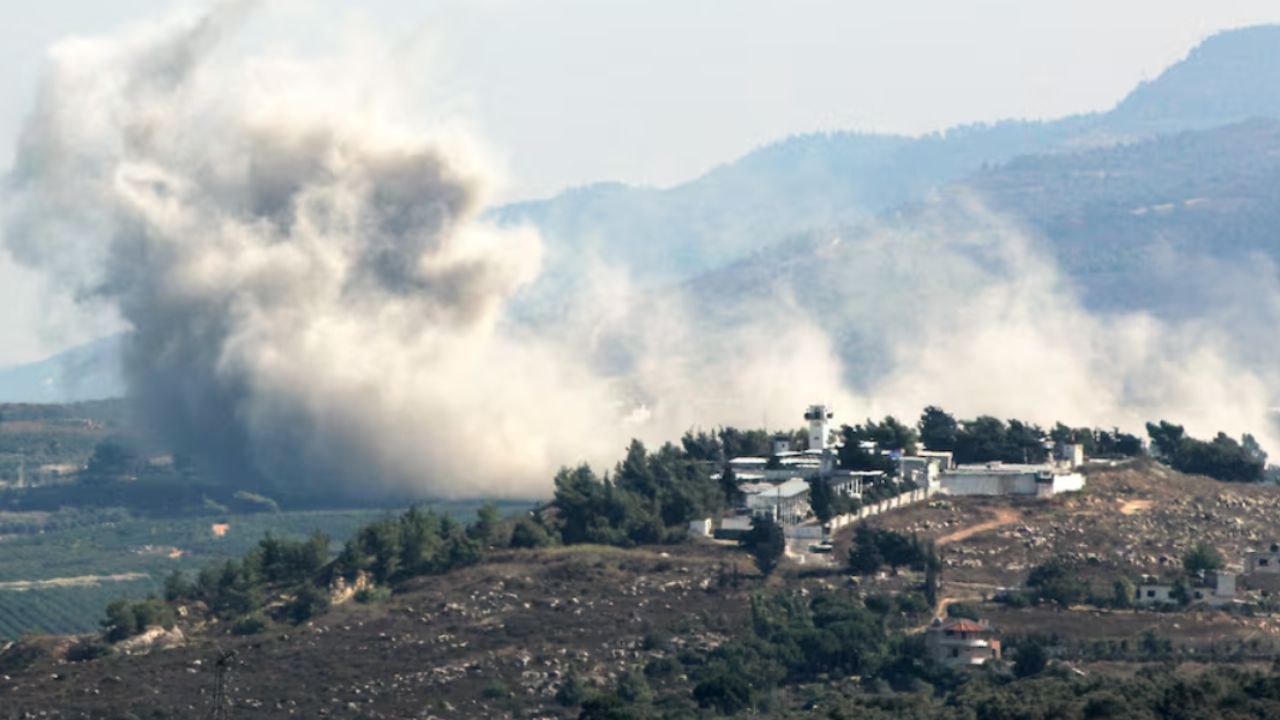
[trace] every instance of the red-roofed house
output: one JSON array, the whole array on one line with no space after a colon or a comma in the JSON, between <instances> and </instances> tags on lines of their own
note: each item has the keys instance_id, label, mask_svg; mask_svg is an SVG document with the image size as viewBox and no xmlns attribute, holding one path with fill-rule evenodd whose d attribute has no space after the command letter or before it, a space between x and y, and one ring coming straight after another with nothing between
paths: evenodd
<instances>
[{"instance_id":1,"label":"red-roofed house","mask_svg":"<svg viewBox=\"0 0 1280 720\"><path fill-rule=\"evenodd\" d=\"M944 621L936 617L928 629L927 642L931 659L942 664L956 666L981 665L991 660L998 660L1001 656L1001 643L994 630L985 622L962 619Z\"/></svg>"}]
</instances>

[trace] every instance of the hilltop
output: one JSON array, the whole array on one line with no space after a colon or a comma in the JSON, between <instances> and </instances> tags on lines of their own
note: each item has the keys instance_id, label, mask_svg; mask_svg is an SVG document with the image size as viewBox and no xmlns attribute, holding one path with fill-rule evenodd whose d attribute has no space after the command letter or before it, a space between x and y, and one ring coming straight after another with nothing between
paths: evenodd
<instances>
[{"instance_id":1,"label":"hilltop","mask_svg":"<svg viewBox=\"0 0 1280 720\"><path fill-rule=\"evenodd\" d=\"M214 661L232 651L227 686L235 717L578 717L578 700L566 696L565 686L604 689L628 685L640 672L654 707L669 717L703 717L691 693L716 649L747 641L760 597L783 594L800 602L834 592L838 597L871 598L886 592L907 601L921 577L909 571L853 579L834 567L792 562L766 581L735 546L705 541L628 550L587 545L520 551L493 551L478 565L404 583L385 604L344 604L298 627L277 626L260 635L234 636L225 624L184 623L176 645L69 664L59 658L70 643L29 639L0 654L0 693L14 718L56 705L64 717L99 717L131 710L143 717L180 717L207 712L214 687ZM1193 540L1209 540L1231 558L1280 534L1280 489L1224 484L1141 461L1128 466L1089 468L1086 492L1046 501L946 497L878 517L874 526L916 533L940 544L944 559L942 603L975 606L1006 638L1051 637L1057 656L1077 669L1079 676L1048 675L1023 688L1028 703L1056 682L1080 703L1156 661L1211 656L1245 670L1280 656L1280 625L1270 617L1202 610L1194 613L1000 606L986 602L999 587L1022 584L1030 567L1057 557L1088 577L1168 570ZM785 680L764 714L782 717L834 692L848 702L902 703L915 695L857 689L858 682L833 678L828 681ZM976 697L962 684L954 701L978 708L1000 696ZM952 717L917 697L923 717ZM1211 670L1191 662L1177 671L1189 679ZM891 628L915 622L904 604L902 620L885 619ZM836 559L851 540L848 529L838 537Z\"/></svg>"}]
</instances>

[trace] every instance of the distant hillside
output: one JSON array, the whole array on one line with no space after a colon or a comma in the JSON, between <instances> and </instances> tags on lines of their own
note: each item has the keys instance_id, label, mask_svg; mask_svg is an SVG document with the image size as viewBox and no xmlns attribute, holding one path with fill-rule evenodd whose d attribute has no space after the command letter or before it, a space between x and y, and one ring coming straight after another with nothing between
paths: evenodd
<instances>
[{"instance_id":1,"label":"distant hillside","mask_svg":"<svg viewBox=\"0 0 1280 720\"><path fill-rule=\"evenodd\" d=\"M752 308L734 301L783 284L807 288L799 303L820 308L845 357L860 356L859 368L893 360L874 350L881 334L862 321L881 320L885 285L864 278L913 277L901 262L868 258L860 241L870 231L869 218L900 232L918 232L924 219L921 202L934 193L975 192L989 207L1022 221L1043 234L1089 306L1101 309L1148 309L1170 317L1211 300L1223 307L1217 272L1222 261L1254 253L1279 260L1268 228L1278 227L1276 187L1279 146L1274 120L1280 113L1280 26L1264 26L1215 34L1152 81L1141 85L1111 111L1048 122L1008 122L959 128L919 138L847 132L795 136L761 148L689 182L662 190L609 183L571 190L548 200L507 205L490 213L500 223L531 223L542 230L548 247L544 274L512 307L525 319L556 318L567 291L583 281L595 260L616 266L645 288L687 282L696 285L708 318L726 327ZM120 395L123 389L113 340L34 364L0 371L0 401L67 401ZM977 269L933 261L935 273L947 272L953 286L981 282ZM893 286L899 308L923 303L908 285ZM835 236L843 240L838 248L825 247ZM935 202L930 223L941 222Z\"/></svg>"},{"instance_id":2,"label":"distant hillside","mask_svg":"<svg viewBox=\"0 0 1280 720\"><path fill-rule=\"evenodd\" d=\"M616 183L595 185L566 192L550 200L518 204L499 209L494 216L504 222L529 222L542 229L549 248L552 273L560 272L562 264L576 265L583 256L622 263L640 280L667 281L715 267L798 230L844 225L919 197L932 188L968 174L986 164L1037 151L1063 140L1076 123L1056 124L1009 122L991 126L975 126L917 139L896 136L846 132L795 136L762 148L690 182L668 189L633 187Z\"/></svg>"},{"instance_id":3,"label":"distant hillside","mask_svg":"<svg viewBox=\"0 0 1280 720\"><path fill-rule=\"evenodd\" d=\"M0 402L61 403L121 397L124 393L123 378L120 365L120 336L113 336L75 348L38 362L0 369Z\"/></svg>"},{"instance_id":4,"label":"distant hillside","mask_svg":"<svg viewBox=\"0 0 1280 720\"><path fill-rule=\"evenodd\" d=\"M1168 317L1183 316L1213 303L1224 279L1220 267L1239 262L1280 262L1277 230L1280 226L1280 121L1260 119L1223 127L1086 152L1023 157L973 178L966 186L977 191L992 208L1026 220L1048 239L1060 265L1076 282L1086 303L1098 309L1146 309Z\"/></svg>"},{"instance_id":5,"label":"distant hillside","mask_svg":"<svg viewBox=\"0 0 1280 720\"><path fill-rule=\"evenodd\" d=\"M688 183L662 190L607 183L569 191L548 200L507 206L493 213L502 222L532 222L547 236L549 273L530 294L536 300L555 296L584 259L601 259L626 267L635 279L659 283L695 275L774 243L794 232L843 226L921 198L931 190L1022 155L1081 150L1167 133L1238 122L1255 117L1280 117L1280 26L1265 26L1221 33L1211 38L1151 82L1142 84L1112 111L1042 123L1010 122L961 128L919 138L845 132L791 137L757 150Z\"/></svg>"},{"instance_id":6,"label":"distant hillside","mask_svg":"<svg viewBox=\"0 0 1280 720\"><path fill-rule=\"evenodd\" d=\"M1093 150L1022 157L942 189L930 201L908 205L876 219L828 231L810 233L690 281L686 286L698 312L713 326L731 326L759 312L757 298L789 297L824 326L859 380L892 370L893 359L882 352L887 337L901 339L942 309L995 283L1011 283L1038 270L991 239L1012 232L1028 236L1036 252L1043 251L1061 272L1063 281L1088 309L1103 313L1141 310L1169 320L1199 319L1220 324L1220 331L1240 345L1233 351L1260 362L1272 362L1259 338L1280 320L1280 312L1271 301L1275 280L1266 270L1280 265L1280 120L1253 120L1244 123Z\"/></svg>"},{"instance_id":7,"label":"distant hillside","mask_svg":"<svg viewBox=\"0 0 1280 720\"><path fill-rule=\"evenodd\" d=\"M1140 85L1107 116L1107 122L1113 128L1148 134L1216 126L1254 117L1280 117L1280 26L1269 25L1246 28L1220 33L1209 38L1191 52L1186 59L1170 67L1154 80Z\"/></svg>"}]
</instances>

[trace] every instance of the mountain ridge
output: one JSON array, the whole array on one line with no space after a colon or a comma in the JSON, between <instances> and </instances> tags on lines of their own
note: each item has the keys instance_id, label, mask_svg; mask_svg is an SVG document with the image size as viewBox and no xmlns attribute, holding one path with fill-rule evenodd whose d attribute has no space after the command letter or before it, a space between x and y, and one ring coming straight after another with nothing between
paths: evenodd
<instances>
[{"instance_id":1,"label":"mountain ridge","mask_svg":"<svg viewBox=\"0 0 1280 720\"><path fill-rule=\"evenodd\" d=\"M660 284L699 274L797 232L848 225L917 199L931 191L987 167L1029 154L1068 152L1135 141L1154 136L1239 122L1255 117L1280 117L1280 76L1280 24L1225 31L1209 37L1151 81L1140 84L1110 110L1045 121L1010 120L957 127L917 137L847 131L795 135L766 144L686 182L663 189L610 183L582 186L549 198L504 206L491 213L500 223L531 223L542 231L548 246L548 272L529 295L535 301L558 295L570 268L586 257L626 267L641 283Z\"/></svg>"}]
</instances>

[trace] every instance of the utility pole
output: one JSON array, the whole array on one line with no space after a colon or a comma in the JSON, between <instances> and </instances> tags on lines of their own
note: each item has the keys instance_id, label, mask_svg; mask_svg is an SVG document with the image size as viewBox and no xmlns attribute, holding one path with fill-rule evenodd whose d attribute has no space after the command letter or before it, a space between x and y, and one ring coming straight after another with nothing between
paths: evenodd
<instances>
[{"instance_id":1,"label":"utility pole","mask_svg":"<svg viewBox=\"0 0 1280 720\"><path fill-rule=\"evenodd\" d=\"M214 664L215 686L212 711L209 716L211 720L229 720L231 703L227 687L227 679L230 669L230 662L236 656L237 650L221 650Z\"/></svg>"}]
</instances>

